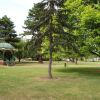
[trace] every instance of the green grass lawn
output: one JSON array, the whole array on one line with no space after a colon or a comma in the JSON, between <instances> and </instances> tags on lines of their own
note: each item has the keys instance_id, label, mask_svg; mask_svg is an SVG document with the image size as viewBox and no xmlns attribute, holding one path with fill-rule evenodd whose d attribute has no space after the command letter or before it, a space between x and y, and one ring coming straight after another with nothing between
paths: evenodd
<instances>
[{"instance_id":1,"label":"green grass lawn","mask_svg":"<svg viewBox=\"0 0 100 100\"><path fill-rule=\"evenodd\" d=\"M72 64L68 64L66 70L62 62L55 62L57 63L53 63L53 73L54 79L49 79L47 78L48 74L47 72L48 64L46 63L42 64L32 63L27 63L17 64L17 65L13 67L1 66L0 69L0 100L100 100L100 62L90 62L92 63L86 62L80 62L80 63L76 65Z\"/></svg>"}]
</instances>

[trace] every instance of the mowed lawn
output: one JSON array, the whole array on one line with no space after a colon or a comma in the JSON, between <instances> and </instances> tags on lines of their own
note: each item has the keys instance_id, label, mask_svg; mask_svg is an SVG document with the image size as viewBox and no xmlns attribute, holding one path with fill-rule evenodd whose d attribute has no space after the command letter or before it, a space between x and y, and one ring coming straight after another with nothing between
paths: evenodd
<instances>
[{"instance_id":1,"label":"mowed lawn","mask_svg":"<svg viewBox=\"0 0 100 100\"><path fill-rule=\"evenodd\" d=\"M48 63L41 64L35 63L26 63L18 64L15 66L14 67L0 66L0 100L100 100L100 62L81 62L76 65L75 64L71 64L69 63L65 69L64 66L62 62L56 62L54 63L53 64L53 74L54 78L53 79L49 79L47 78L48 74L47 67L48 69Z\"/></svg>"}]
</instances>

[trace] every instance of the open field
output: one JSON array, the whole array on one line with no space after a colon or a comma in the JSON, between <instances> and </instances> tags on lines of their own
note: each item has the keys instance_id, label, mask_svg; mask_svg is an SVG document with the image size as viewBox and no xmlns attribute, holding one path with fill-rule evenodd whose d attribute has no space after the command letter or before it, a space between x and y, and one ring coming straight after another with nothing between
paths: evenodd
<instances>
[{"instance_id":1,"label":"open field","mask_svg":"<svg viewBox=\"0 0 100 100\"><path fill-rule=\"evenodd\" d=\"M81 62L76 65L69 62L65 70L64 66L62 62L54 62L53 65L53 73L54 79L47 79L48 73L47 74L48 63L41 64L35 63L24 63L18 64L15 66L14 67L0 66L0 100L100 100L100 62Z\"/></svg>"}]
</instances>

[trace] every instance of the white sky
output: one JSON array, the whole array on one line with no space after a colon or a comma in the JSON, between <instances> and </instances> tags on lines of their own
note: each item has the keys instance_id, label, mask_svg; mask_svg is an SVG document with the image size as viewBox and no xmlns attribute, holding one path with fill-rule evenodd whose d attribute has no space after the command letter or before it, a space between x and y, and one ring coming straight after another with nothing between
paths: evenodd
<instances>
[{"instance_id":1,"label":"white sky","mask_svg":"<svg viewBox=\"0 0 100 100\"><path fill-rule=\"evenodd\" d=\"M42 1L40 0L0 0L0 18L5 15L7 15L9 19L10 17L11 19L14 23L15 27L15 31L16 30L18 34L23 32L24 29L22 29L22 26L24 26L24 20L26 20L26 17L27 19L29 8L30 10L33 6L33 3L36 3Z\"/></svg>"}]
</instances>

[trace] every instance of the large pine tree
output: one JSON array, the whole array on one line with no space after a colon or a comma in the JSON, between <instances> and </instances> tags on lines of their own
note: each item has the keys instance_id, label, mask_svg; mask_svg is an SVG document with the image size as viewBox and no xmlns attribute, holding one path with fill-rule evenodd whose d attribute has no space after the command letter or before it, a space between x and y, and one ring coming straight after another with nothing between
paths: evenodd
<instances>
[{"instance_id":1,"label":"large pine tree","mask_svg":"<svg viewBox=\"0 0 100 100\"><path fill-rule=\"evenodd\" d=\"M58 10L62 7L65 0L43 0L42 2L35 4L33 8L29 11L29 14L26 21L25 20L26 29L28 29L28 32L32 33L33 37L33 38L37 39L35 38L36 36L39 41L40 39L38 37L41 37L43 41L44 37L47 37L49 42L49 66L48 68L49 78L52 78L52 71L51 73L52 67L52 54L54 46L54 39L56 35L54 34L60 33L58 29L61 28L59 22L58 24L58 20L59 20L57 16ZM39 34L41 35L37 37L37 35Z\"/></svg>"},{"instance_id":2,"label":"large pine tree","mask_svg":"<svg viewBox=\"0 0 100 100\"><path fill-rule=\"evenodd\" d=\"M15 42L18 42L19 40L17 37L17 36L16 32L14 28L15 28L14 23L15 22L12 22L10 18L7 17L7 15L5 15L1 18L0 19L0 38L3 38L6 42L10 43L14 46L15 46Z\"/></svg>"}]
</instances>

